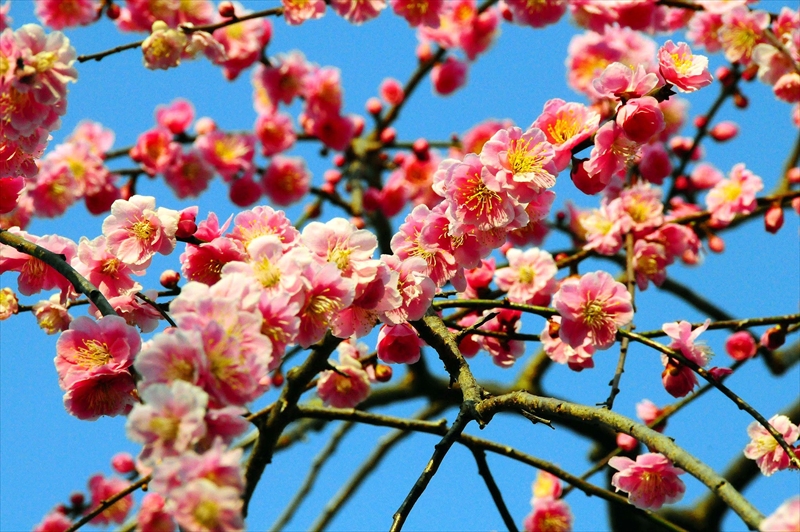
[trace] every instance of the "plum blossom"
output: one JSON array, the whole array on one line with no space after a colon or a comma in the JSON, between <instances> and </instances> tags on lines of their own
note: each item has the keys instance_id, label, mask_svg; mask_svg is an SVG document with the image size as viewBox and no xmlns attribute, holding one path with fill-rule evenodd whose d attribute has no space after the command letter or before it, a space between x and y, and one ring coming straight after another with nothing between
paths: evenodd
<instances>
[{"instance_id":1,"label":"plum blossom","mask_svg":"<svg viewBox=\"0 0 800 532\"><path fill-rule=\"evenodd\" d=\"M791 462L790 458L774 437L757 421L753 421L747 428L747 432L752 441L744 448L744 455L749 459L755 460L763 475L770 476L777 471L788 468ZM797 441L800 436L800 430L797 425L793 424L787 416L781 415L776 415L769 419L770 425L776 429L790 446Z\"/></svg>"},{"instance_id":2,"label":"plum blossom","mask_svg":"<svg viewBox=\"0 0 800 532\"><path fill-rule=\"evenodd\" d=\"M340 363L330 362L337 371L327 370L322 372L317 382L317 393L325 404L338 408L353 408L368 396L370 389L370 379L359 361L340 349L339 354Z\"/></svg>"},{"instance_id":3,"label":"plum blossom","mask_svg":"<svg viewBox=\"0 0 800 532\"><path fill-rule=\"evenodd\" d=\"M11 316L17 313L19 308L19 302L17 297L11 288L7 287L0 289L0 321L6 320Z\"/></svg>"},{"instance_id":4,"label":"plum blossom","mask_svg":"<svg viewBox=\"0 0 800 532\"><path fill-rule=\"evenodd\" d=\"M500 130L483 146L479 160L491 171L497 173L499 178L514 197L523 202L531 201L534 195L555 185L556 171L554 162L555 152L552 145L547 141L544 132L536 127L523 132L520 128L513 127L506 130Z\"/></svg>"},{"instance_id":5,"label":"plum blossom","mask_svg":"<svg viewBox=\"0 0 800 532\"><path fill-rule=\"evenodd\" d=\"M664 129L665 125L663 114L657 100L649 95L628 100L625 104L617 113L616 121L630 140L639 143L645 143Z\"/></svg>"},{"instance_id":6,"label":"plum blossom","mask_svg":"<svg viewBox=\"0 0 800 532\"><path fill-rule=\"evenodd\" d=\"M630 66L617 62L608 65L599 77L593 81L593 87L598 94L606 98L614 98L626 100L644 97L659 85L659 77L654 73L648 72L643 65Z\"/></svg>"},{"instance_id":7,"label":"plum blossom","mask_svg":"<svg viewBox=\"0 0 800 532\"><path fill-rule=\"evenodd\" d=\"M532 511L525 519L523 524L526 532L571 532L574 518L567 502L561 499L550 497L534 497L532 500Z\"/></svg>"},{"instance_id":8,"label":"plum blossom","mask_svg":"<svg viewBox=\"0 0 800 532\"><path fill-rule=\"evenodd\" d=\"M498 287L503 290L507 291L509 300L521 303L533 303L537 297L547 297L556 290L555 276L557 269L555 262L548 252L535 248L531 248L523 252L518 249L510 249L506 255L509 262L509 267L498 269L495 274Z\"/></svg>"},{"instance_id":9,"label":"plum blossom","mask_svg":"<svg viewBox=\"0 0 800 532\"><path fill-rule=\"evenodd\" d=\"M610 459L608 463L611 467L619 471L613 475L611 483L617 490L627 492L629 502L638 508L656 510L660 508L665 504L670 504L678 501L682 498L685 491L685 484L677 477L686 472L673 466L671 462L663 455L659 453L648 453L637 456L635 463L631 458L617 456Z\"/></svg>"},{"instance_id":10,"label":"plum blossom","mask_svg":"<svg viewBox=\"0 0 800 532\"><path fill-rule=\"evenodd\" d=\"M793 532L800 531L800 495L795 495L787 500L759 524L759 532L782 532L791 531Z\"/></svg>"},{"instance_id":11,"label":"plum blossom","mask_svg":"<svg viewBox=\"0 0 800 532\"><path fill-rule=\"evenodd\" d=\"M414 321L422 318L430 305L436 290L434 282L426 275L427 265L424 259L420 257L410 257L402 261L395 255L382 255L381 260L389 267L398 272L397 288L403 302L396 308L384 312L383 318L386 323L396 325L406 321Z\"/></svg>"},{"instance_id":12,"label":"plum blossom","mask_svg":"<svg viewBox=\"0 0 800 532\"><path fill-rule=\"evenodd\" d=\"M148 264L154 253L170 254L176 245L175 234L177 230L179 215L178 211L155 206L155 198L136 195L127 200L117 200L112 204L111 213L103 222L103 233L106 237L106 243L108 250L123 262L134 265Z\"/></svg>"},{"instance_id":13,"label":"plum blossom","mask_svg":"<svg viewBox=\"0 0 800 532\"><path fill-rule=\"evenodd\" d=\"M548 142L553 146L555 153L554 162L556 172L560 172L569 166L573 148L590 137L599 128L600 114L579 103L569 102L559 99L551 99L545 103L542 113L532 124L530 128L537 128L543 131Z\"/></svg>"},{"instance_id":14,"label":"plum blossom","mask_svg":"<svg viewBox=\"0 0 800 532\"><path fill-rule=\"evenodd\" d=\"M175 528L175 524L170 514L165 508L165 501L163 495L153 492L149 492L142 499L137 519L139 529L143 532L174 532Z\"/></svg>"},{"instance_id":15,"label":"plum blossom","mask_svg":"<svg viewBox=\"0 0 800 532\"><path fill-rule=\"evenodd\" d=\"M513 16L514 22L536 28L538 28L555 23L566 13L567 3L562 0L544 0L540 2L527 2L523 0L510 0L506 2Z\"/></svg>"},{"instance_id":16,"label":"plum blossom","mask_svg":"<svg viewBox=\"0 0 800 532\"><path fill-rule=\"evenodd\" d=\"M718 32L719 40L727 60L731 62L740 62L745 65L749 64L753 50L757 44L765 41L764 30L769 26L770 16L768 12L760 10L750 10L744 6L738 6L722 14L722 24Z\"/></svg>"},{"instance_id":17,"label":"plum blossom","mask_svg":"<svg viewBox=\"0 0 800 532\"><path fill-rule=\"evenodd\" d=\"M745 360L756 355L758 345L752 334L748 331L739 331L730 335L725 342L725 349L728 355L735 360Z\"/></svg>"},{"instance_id":18,"label":"plum blossom","mask_svg":"<svg viewBox=\"0 0 800 532\"><path fill-rule=\"evenodd\" d=\"M687 43L680 42L677 46L669 39L658 51L658 56L660 71L666 82L671 84L683 92L692 92L710 84L713 80L708 68L708 58L701 55L693 55Z\"/></svg>"},{"instance_id":19,"label":"plum blossom","mask_svg":"<svg viewBox=\"0 0 800 532\"><path fill-rule=\"evenodd\" d=\"M101 474L95 474L89 480L89 488L91 495L91 502L89 506L90 511L100 505L107 499L119 493L129 486L130 483L120 478L110 477L106 478ZM102 526L111 523L122 524L125 520L134 503L133 499L133 495L129 493L118 501L101 512L101 513L91 520L91 523Z\"/></svg>"},{"instance_id":20,"label":"plum blossom","mask_svg":"<svg viewBox=\"0 0 800 532\"><path fill-rule=\"evenodd\" d=\"M439 26L440 18L440 14L445 4L444 0L390 0L391 7L396 14L406 19L409 25L413 27L423 25L435 28Z\"/></svg>"},{"instance_id":21,"label":"plum blossom","mask_svg":"<svg viewBox=\"0 0 800 532\"><path fill-rule=\"evenodd\" d=\"M60 289L62 294L60 300L63 304L74 294L74 290L70 282L62 275L39 259L18 251L10 246L1 246L0 251L0 273L11 271L19 272L18 281L18 289L20 293L27 296L36 294L43 290ZM13 227L8 231L54 253L63 255L68 263L74 259L76 252L76 244L69 239L55 235L46 235L42 237L37 237Z\"/></svg>"},{"instance_id":22,"label":"plum blossom","mask_svg":"<svg viewBox=\"0 0 800 532\"><path fill-rule=\"evenodd\" d=\"M293 25L299 25L305 21L320 18L324 15L326 5L323 0L281 0L284 8L284 16L288 24Z\"/></svg>"},{"instance_id":23,"label":"plum blossom","mask_svg":"<svg viewBox=\"0 0 800 532\"><path fill-rule=\"evenodd\" d=\"M754 211L756 207L756 194L763 189L763 183L761 178L745 168L744 163L738 163L732 168L728 179L721 180L711 189L706 197L706 205L711 214L712 221L723 226L731 222L737 214L748 214Z\"/></svg>"},{"instance_id":24,"label":"plum blossom","mask_svg":"<svg viewBox=\"0 0 800 532\"><path fill-rule=\"evenodd\" d=\"M33 532L66 532L73 524L72 520L63 513L57 509L43 517L42 521L33 527ZM2 24L0 24L0 29L2 28Z\"/></svg>"},{"instance_id":25,"label":"plum blossom","mask_svg":"<svg viewBox=\"0 0 800 532\"><path fill-rule=\"evenodd\" d=\"M588 337L584 340L583 344L574 348L562 341L556 331L560 328L561 320L561 316L552 316L540 334L543 349L549 358L555 362L561 364L567 364L570 369L577 372L594 367L593 357L595 350Z\"/></svg>"},{"instance_id":26,"label":"plum blossom","mask_svg":"<svg viewBox=\"0 0 800 532\"><path fill-rule=\"evenodd\" d=\"M488 336L482 336L479 343L489 354L496 365L505 368L511 367L517 359L525 353L525 346L524 341ZM482 330L511 335L519 331L521 327L521 311L510 309L501 309L496 316L488 321L482 326Z\"/></svg>"},{"instance_id":27,"label":"plum blossom","mask_svg":"<svg viewBox=\"0 0 800 532\"><path fill-rule=\"evenodd\" d=\"M221 486L205 478L199 478L191 481L170 493L172 501L170 507L173 517L179 526L187 530L202 532L222 531L239 532L244 530L242 515L242 502L240 490L229 486Z\"/></svg>"},{"instance_id":28,"label":"plum blossom","mask_svg":"<svg viewBox=\"0 0 800 532\"><path fill-rule=\"evenodd\" d=\"M287 206L300 200L310 189L311 174L306 167L304 159L297 157L286 157L275 155L264 172L262 182L266 194L274 204L281 206Z\"/></svg>"},{"instance_id":29,"label":"plum blossom","mask_svg":"<svg viewBox=\"0 0 800 532\"><path fill-rule=\"evenodd\" d=\"M55 294L47 300L41 301L33 305L32 311L40 328L44 330L46 334L51 335L67 330L73 318L68 312L68 308L66 306L59 304L59 296Z\"/></svg>"},{"instance_id":30,"label":"plum blossom","mask_svg":"<svg viewBox=\"0 0 800 532\"><path fill-rule=\"evenodd\" d=\"M142 378L139 388L140 392L155 383L170 384L178 380L187 382L191 384L200 385L208 369L208 361L202 349L202 339L199 331L191 330L182 330L175 328L158 335L144 345L141 353L137 356L134 366L137 372Z\"/></svg>"},{"instance_id":31,"label":"plum blossom","mask_svg":"<svg viewBox=\"0 0 800 532\"><path fill-rule=\"evenodd\" d=\"M566 279L553 297L553 305L562 317L560 332L560 338L574 348L582 346L586 338L590 339L595 349L606 349L614 343L618 328L628 324L633 319L633 311L630 294L624 285L615 281L611 275L602 271L584 274L580 279Z\"/></svg>"},{"instance_id":32,"label":"plum blossom","mask_svg":"<svg viewBox=\"0 0 800 532\"><path fill-rule=\"evenodd\" d=\"M675 397L683 397L693 390L698 382L695 373L687 366L679 362L664 356L661 361L665 364L665 368L662 373L662 383L666 391Z\"/></svg>"},{"instance_id":33,"label":"plum blossom","mask_svg":"<svg viewBox=\"0 0 800 532\"><path fill-rule=\"evenodd\" d=\"M145 66L150 69L161 69L165 70L179 65L182 57L183 51L189 40L185 33L178 29L170 28L164 21L158 20L152 23L151 33L142 43L143 61Z\"/></svg>"},{"instance_id":34,"label":"plum blossom","mask_svg":"<svg viewBox=\"0 0 800 532\"><path fill-rule=\"evenodd\" d=\"M384 325L380 330L377 342L377 348L378 358L383 361L389 363L400 363L413 364L419 360L421 352L421 348L424 344L413 327L407 323L396 325Z\"/></svg>"},{"instance_id":35,"label":"plum blossom","mask_svg":"<svg viewBox=\"0 0 800 532\"><path fill-rule=\"evenodd\" d=\"M78 246L77 260L74 260L72 266L107 297L113 297L130 290L136 284L131 275L142 276L147 269L142 265L128 264L122 261L115 255L107 250L105 236L100 236L90 241L87 237L82 237Z\"/></svg>"},{"instance_id":36,"label":"plum blossom","mask_svg":"<svg viewBox=\"0 0 800 532\"><path fill-rule=\"evenodd\" d=\"M387 0L331 0L331 7L341 16L351 23L357 25L377 17L383 9L387 7Z\"/></svg>"},{"instance_id":37,"label":"plum blossom","mask_svg":"<svg viewBox=\"0 0 800 532\"><path fill-rule=\"evenodd\" d=\"M303 347L307 347L323 338L336 314L351 304L355 294L355 282L342 276L336 263L330 262L323 266L313 263L306 268L303 277L305 285L304 298L299 314L301 322L297 338L297 342Z\"/></svg>"},{"instance_id":38,"label":"plum blossom","mask_svg":"<svg viewBox=\"0 0 800 532\"><path fill-rule=\"evenodd\" d=\"M707 329L710 323L710 319L707 319L701 326L693 330L689 322L683 321L663 324L662 329L673 341L668 345L672 349L679 349L684 356L701 367L706 365L709 361L712 355L710 349L703 344L695 343L696 338Z\"/></svg>"}]
</instances>

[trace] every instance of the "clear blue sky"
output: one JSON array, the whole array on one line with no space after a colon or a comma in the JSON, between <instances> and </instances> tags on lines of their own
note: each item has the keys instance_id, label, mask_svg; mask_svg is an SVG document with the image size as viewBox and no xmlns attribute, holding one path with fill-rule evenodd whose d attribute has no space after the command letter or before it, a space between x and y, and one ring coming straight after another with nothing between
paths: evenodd
<instances>
[{"instance_id":1,"label":"clear blue sky","mask_svg":"<svg viewBox=\"0 0 800 532\"><path fill-rule=\"evenodd\" d=\"M124 436L124 418L82 422L65 413L53 363L55 339L40 333L30 313L0 323L0 531L28 530L74 490L85 490L88 477L99 471L110 473L109 459L118 451L139 452ZM396 122L400 140L445 140L487 118L509 118L522 127L529 125L549 98L584 101L565 85L566 46L577 29L567 21L541 31L504 24L499 41L470 68L468 86L447 99L434 96L426 80ZM117 132L115 147L130 146L140 132L154 125L153 108L181 96L193 102L199 116L211 116L224 129L250 129L255 119L248 71L232 84L205 60L184 63L177 70L150 72L143 67L140 53L134 50L78 66L79 82L69 88L68 111L50 146L60 142L82 118L92 118ZM787 210L785 227L775 236L766 234L759 220L724 235L727 247L723 255L707 255L702 267L671 266L668 275L707 296L737 318L797 313L799 278L798 216ZM269 55L300 48L310 61L341 68L347 112L364 114L363 105L386 75L406 80L415 67L416 36L406 23L388 12L361 27L353 27L330 12L323 19L292 28L276 19ZM742 133L728 144L706 146L708 159L725 172L742 160L772 188L796 136L787 104L776 101L768 88L756 82L744 86L751 105L745 113L726 103L718 118L738 121ZM484 530L504 527L468 452L456 445L407 521L407 530ZM395 449L332 525L332 529L367 530L384 529L429 458L437 439L417 434ZM717 393L709 393L668 423L667 434L718 471L736 457L748 441L745 429L751 419ZM586 442L575 440L565 429L552 430L508 416L499 416L479 435L507 443L579 474L588 466ZM323 444L327 431L276 457L259 484L248 521L250 530L263 530L273 521L305 476L311 457ZM350 434L323 472L319 482L289 528L304 530L386 430L365 426ZM730 387L768 418L792 404L800 391L800 367L775 380L759 360L754 360L728 381ZM656 353L635 345L631 350L615 409L633 418L635 402L647 397L661 407L673 401L660 383L661 362ZM564 367L552 368L545 381L547 391L590 405L605 400L616 361L616 349L596 355L596 368L577 374ZM511 512L518 524L529 511L530 487L536 470L492 455L488 459ZM637 297L636 328L649 331L673 320L701 321L706 317L653 287ZM89 215L78 205L60 219L35 221L28 230L37 235L56 233L75 239L100 235L102 218ZM766 515L799 489L796 473L781 472L753 483L744 493ZM139 39L139 35L121 34L105 19L93 27L67 31L79 54L91 53ZM575 515L576 531L607 528L602 503L576 492L567 499ZM202 217L211 209L223 219L238 210L228 202L226 189L217 180L199 202ZM177 200L161 181L141 180L138 193L157 196L159 205L179 209L193 202ZM556 186L556 209L570 200L585 208L597 201L574 190L565 171ZM498 371L484 354L470 362L479 379L510 380L519 368ZM318 158L317 150L300 146L292 153L306 156L317 186L331 161ZM716 85L689 96L690 116L705 112L718 91ZM717 355L714 366L730 363L722 347L726 332L714 332L703 335ZM11 10L15 26L34 21L31 3L16 1ZM157 287L157 274L164 268L178 268L177 255L154 261L147 288ZM687 477L686 504L706 494L705 487ZM422 406L414 400L386 411L398 415L410 415ZM561 249L569 244L555 233L543 245L548 250ZM525 318L525 332L539 333L543 323L538 318ZM738 531L746 527L730 513L722 528ZM429 356L429 366L441 377L445 373L435 356ZM16 286L14 274L2 274L0 286ZM268 8L269 2L248 2L252 9ZM769 9L778 12L781 2L769 2ZM723 59L712 55L712 71ZM581 271L608 266L599 262ZM466 432L479 434L473 425Z\"/></svg>"}]
</instances>

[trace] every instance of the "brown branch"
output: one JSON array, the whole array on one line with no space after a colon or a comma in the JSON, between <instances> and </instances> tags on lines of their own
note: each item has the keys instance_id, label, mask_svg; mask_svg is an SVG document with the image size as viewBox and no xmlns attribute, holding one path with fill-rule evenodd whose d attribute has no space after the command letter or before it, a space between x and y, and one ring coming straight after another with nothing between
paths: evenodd
<instances>
[{"instance_id":1,"label":"brown branch","mask_svg":"<svg viewBox=\"0 0 800 532\"><path fill-rule=\"evenodd\" d=\"M126 496L143 487L152 480L152 475L147 475L114 495L104 500L93 510L88 513L69 527L65 532L75 532L114 504Z\"/></svg>"},{"instance_id":2,"label":"brown branch","mask_svg":"<svg viewBox=\"0 0 800 532\"><path fill-rule=\"evenodd\" d=\"M507 529L511 532L518 532L516 525L504 501L501 493L497 485L489 468L485 453L482 449L470 448L477 465L479 473L483 479L500 514Z\"/></svg>"}]
</instances>

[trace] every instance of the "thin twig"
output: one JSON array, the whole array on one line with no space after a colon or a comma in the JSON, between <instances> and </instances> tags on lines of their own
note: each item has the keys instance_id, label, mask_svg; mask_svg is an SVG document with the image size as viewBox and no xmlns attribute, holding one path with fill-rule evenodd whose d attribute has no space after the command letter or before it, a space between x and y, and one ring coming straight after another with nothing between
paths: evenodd
<instances>
[{"instance_id":1,"label":"thin twig","mask_svg":"<svg viewBox=\"0 0 800 532\"><path fill-rule=\"evenodd\" d=\"M477 465L479 473L483 479L500 514L507 529L511 532L518 532L516 525L504 501L501 493L494 479L486 459L485 451L475 448L470 448Z\"/></svg>"},{"instance_id":2,"label":"thin twig","mask_svg":"<svg viewBox=\"0 0 800 532\"><path fill-rule=\"evenodd\" d=\"M173 327L178 327L165 310L154 301L149 298L141 292L136 292L135 296L141 299L148 304L158 311L161 316Z\"/></svg>"},{"instance_id":3,"label":"thin twig","mask_svg":"<svg viewBox=\"0 0 800 532\"><path fill-rule=\"evenodd\" d=\"M152 475L148 475L101 502L98 507L88 513L69 527L65 532L75 532L114 504L126 496L143 487L152 480Z\"/></svg>"}]
</instances>

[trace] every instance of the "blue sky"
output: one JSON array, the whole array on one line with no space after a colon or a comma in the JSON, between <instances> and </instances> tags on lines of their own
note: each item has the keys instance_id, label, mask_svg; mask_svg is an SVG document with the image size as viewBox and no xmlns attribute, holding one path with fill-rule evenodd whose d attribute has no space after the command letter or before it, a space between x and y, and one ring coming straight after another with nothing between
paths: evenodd
<instances>
[{"instance_id":1,"label":"blue sky","mask_svg":"<svg viewBox=\"0 0 800 532\"><path fill-rule=\"evenodd\" d=\"M65 413L53 363L55 339L40 333L30 313L0 323L0 530L28 530L74 490L85 490L88 477L99 471L110 473L109 459L120 450L138 453L137 446L125 438L123 418L81 422ZM565 20L542 31L503 24L499 41L470 68L468 86L448 98L436 97L425 80L396 123L400 140L445 140L488 118L509 118L523 128L532 122L550 97L583 102L565 83L566 47L578 29ZM69 88L68 111L50 145L60 142L82 118L92 118L117 132L115 147L130 146L138 134L154 124L154 107L182 96L194 103L198 116L212 116L222 129L250 129L255 119L248 71L232 84L205 60L185 63L175 70L151 72L143 68L140 52L134 50L78 66L79 82ZM708 255L700 267L672 266L668 273L738 318L797 313L800 257L797 216L787 210L785 227L776 235L766 234L759 219L725 234L726 252ZM415 67L416 36L406 23L389 12L360 27L351 26L330 12L322 19L293 28L276 19L269 55L300 48L311 62L341 68L346 112L364 114L363 106L385 76L406 80ZM744 112L726 103L718 117L739 122L742 134L726 144L706 144L707 158L725 173L739 161L764 179L766 191L772 189L798 133L791 123L789 105L776 101L767 87L755 82L743 86L751 106ZM407 521L406 530L484 530L504 527L467 449L455 446ZM437 438L415 434L393 451L331 525L332 529L365 530L384 529L429 458ZM696 456L719 471L735 458L748 441L745 430L751 419L719 394L709 393L668 423L667 433ZM563 429L553 430L502 414L482 431L471 425L467 432L506 443L579 474L588 467L588 445ZM247 527L262 531L275 519L304 478L311 459L331 432L330 427L289 451L278 454L259 484ZM388 430L363 426L350 434L322 473L321 479L289 528L306 529L324 505ZM800 391L800 368L795 367L779 379L770 375L761 360L752 360L727 383L767 418L790 406ZM634 418L636 402L647 397L661 407L673 401L660 384L660 356L640 346L632 346L615 409ZM546 390L573 401L594 404L605 400L617 357L615 349L597 355L595 369L576 374L565 367L552 368L544 382ZM637 295L638 312L635 319L638 330L659 329L664 322L682 319L701 322L705 317L680 301L653 288ZM536 470L492 455L488 461L517 523L529 512L530 486ZM138 193L157 196L159 205L176 208L199 204L202 217L211 209L223 219L239 210L227 201L227 191L217 179L199 201L177 200L160 180L141 180ZM37 235L56 233L75 239L100 235L103 217L93 217L77 206L60 219L35 221L28 230ZM751 484L744 493L766 515L798 490L797 474L782 472ZM91 53L142 38L137 35L121 34L105 19L94 26L67 32L79 54ZM574 513L576 531L606 528L602 504L575 491L568 499ZM479 379L508 382L527 361L524 357L513 370L498 370L484 354L470 362ZM564 172L557 183L555 209L570 200L582 207L596 206L596 199L579 193ZM313 147L300 145L291 153L306 156L316 186L331 163ZM688 96L691 117L706 111L717 93L716 85ZM702 335L717 355L714 366L729 363L722 346L727 333L712 332ZM177 254L154 261L146 288L157 287L157 274L165 268L178 268ZM13 2L14 27L33 20L31 3ZM384 410L395 415L411 415L423 405L418 400ZM705 494L705 487L687 477L686 504ZM524 332L538 333L543 325L539 318L525 317ZM555 233L542 246L553 251L569 244ZM746 529L737 517L729 515L722 527L726 530ZM441 378L445 373L435 356L429 356L429 367ZM0 286L16 286L14 274L2 274ZM582 267L582 272L610 266L599 260ZM260 10L272 4L252 1L247 6ZM711 57L712 70L724 60L716 54ZM778 11L780 2L769 2L769 9ZM600 474L593 481L605 485ZM694 134L689 124L683 133Z\"/></svg>"}]
</instances>

